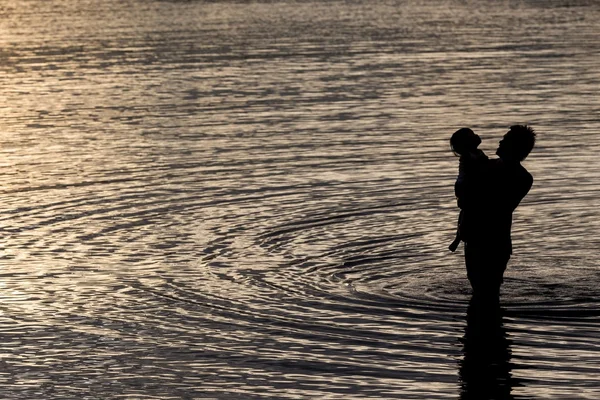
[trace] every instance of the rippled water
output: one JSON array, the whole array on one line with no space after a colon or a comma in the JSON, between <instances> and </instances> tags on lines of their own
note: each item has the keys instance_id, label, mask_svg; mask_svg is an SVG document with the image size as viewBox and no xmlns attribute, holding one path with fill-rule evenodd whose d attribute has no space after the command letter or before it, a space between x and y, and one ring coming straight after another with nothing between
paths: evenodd
<instances>
[{"instance_id":1,"label":"rippled water","mask_svg":"<svg viewBox=\"0 0 600 400\"><path fill-rule=\"evenodd\" d=\"M486 1L229 1L5 0L0 7L0 105L0 246L0 398L260 399L600 399L599 283L600 153L600 5L592 0ZM535 177L534 187L515 214L515 250L503 289L501 309L482 317L468 308L470 293L460 253L448 253L457 214L452 193L458 163L448 149L448 136L460 126L470 126L484 137L483 149L491 156L499 139L513 123L530 123L539 133L539 144L525 164Z\"/></svg>"}]
</instances>

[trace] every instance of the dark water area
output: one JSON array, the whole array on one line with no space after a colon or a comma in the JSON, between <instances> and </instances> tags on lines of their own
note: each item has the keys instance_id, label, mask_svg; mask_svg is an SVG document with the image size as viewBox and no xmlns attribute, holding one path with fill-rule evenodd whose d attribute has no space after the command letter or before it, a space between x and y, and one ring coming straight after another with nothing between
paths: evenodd
<instances>
[{"instance_id":1,"label":"dark water area","mask_svg":"<svg viewBox=\"0 0 600 400\"><path fill-rule=\"evenodd\" d=\"M5 0L0 6L0 247L0 399L600 399L600 293L600 97L600 3L582 0L496 1L227 1ZM458 215L453 192L458 163L447 145L451 132L468 125L484 138L481 148L491 156L509 125L529 123L540 133L537 147L523 165L534 175L535 184L514 215L513 237L515 253L508 266L499 308L483 312L472 304L461 251L448 253Z\"/></svg>"}]
</instances>

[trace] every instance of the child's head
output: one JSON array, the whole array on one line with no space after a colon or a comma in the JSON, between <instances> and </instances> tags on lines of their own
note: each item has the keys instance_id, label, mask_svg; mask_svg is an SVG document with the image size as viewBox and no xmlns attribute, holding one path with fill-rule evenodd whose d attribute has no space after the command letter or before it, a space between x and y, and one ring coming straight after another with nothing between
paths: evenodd
<instances>
[{"instance_id":1,"label":"child's head","mask_svg":"<svg viewBox=\"0 0 600 400\"><path fill-rule=\"evenodd\" d=\"M462 155L472 151L476 150L479 145L481 141L480 137L474 133L471 129L467 128L461 128L452 135L450 140L450 144L452 151L459 155Z\"/></svg>"}]
</instances>

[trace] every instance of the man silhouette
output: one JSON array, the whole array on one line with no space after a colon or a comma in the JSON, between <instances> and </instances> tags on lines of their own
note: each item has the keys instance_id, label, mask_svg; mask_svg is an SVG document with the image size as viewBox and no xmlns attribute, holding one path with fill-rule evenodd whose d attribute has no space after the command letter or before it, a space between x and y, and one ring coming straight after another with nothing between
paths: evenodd
<instances>
[{"instance_id":1,"label":"man silhouette","mask_svg":"<svg viewBox=\"0 0 600 400\"><path fill-rule=\"evenodd\" d=\"M531 151L535 143L536 135L532 128L525 125L514 125L503 137L496 152L499 158L487 161L477 179L469 184L463 199L459 199L467 211L461 227L461 238L465 243L465 261L468 278L473 289L473 296L497 299L503 279L503 275L512 252L511 229L513 212L532 186L533 177L521 164Z\"/></svg>"}]
</instances>

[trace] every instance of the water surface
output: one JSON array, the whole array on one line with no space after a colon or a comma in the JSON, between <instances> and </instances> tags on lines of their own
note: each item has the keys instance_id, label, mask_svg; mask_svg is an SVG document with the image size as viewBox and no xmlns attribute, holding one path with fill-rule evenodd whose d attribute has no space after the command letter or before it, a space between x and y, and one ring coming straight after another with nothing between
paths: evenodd
<instances>
[{"instance_id":1,"label":"water surface","mask_svg":"<svg viewBox=\"0 0 600 400\"><path fill-rule=\"evenodd\" d=\"M599 307L600 144L600 44L600 7L593 1L262 1L5 1L0 8L1 125L0 134L0 218L2 261L0 265L0 398L273 399L449 399L496 398L531 399L599 399ZM448 253L457 214L452 188L458 165L447 145L451 132L468 125L483 137L482 149L492 156L501 136L514 123L530 123L539 133L539 143L525 165L535 177L534 187L514 215L514 252L503 289L501 309L482 319L469 308L470 293L460 253Z\"/></svg>"}]
</instances>

